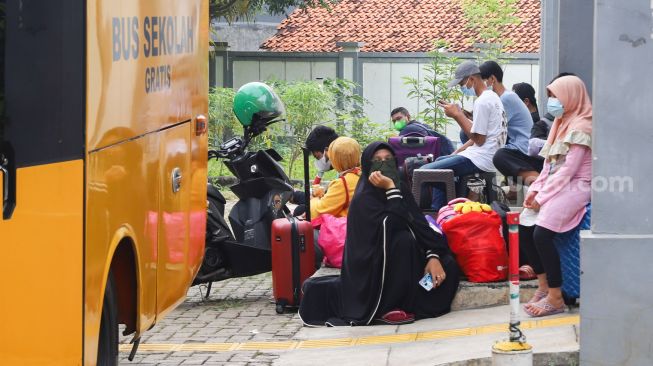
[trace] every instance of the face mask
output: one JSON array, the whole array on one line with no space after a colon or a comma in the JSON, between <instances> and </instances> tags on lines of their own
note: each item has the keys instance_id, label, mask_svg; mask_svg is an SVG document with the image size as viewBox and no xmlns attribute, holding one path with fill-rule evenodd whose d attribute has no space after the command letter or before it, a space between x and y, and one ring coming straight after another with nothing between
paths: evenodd
<instances>
[{"instance_id":1,"label":"face mask","mask_svg":"<svg viewBox=\"0 0 653 366\"><path fill-rule=\"evenodd\" d=\"M407 123L405 119L401 119L394 122L394 127L397 131L401 131L402 130L406 127Z\"/></svg>"},{"instance_id":2,"label":"face mask","mask_svg":"<svg viewBox=\"0 0 653 366\"><path fill-rule=\"evenodd\" d=\"M323 154L322 158L318 159L320 160L315 161L315 166L319 172L325 172L332 169L331 164L331 162L326 158L326 154Z\"/></svg>"},{"instance_id":3,"label":"face mask","mask_svg":"<svg viewBox=\"0 0 653 366\"><path fill-rule=\"evenodd\" d=\"M488 85L486 82L486 86L487 90L493 91L493 85Z\"/></svg>"},{"instance_id":4,"label":"face mask","mask_svg":"<svg viewBox=\"0 0 653 366\"><path fill-rule=\"evenodd\" d=\"M475 97L477 96L474 88L473 87L473 83L471 88L470 88L465 85L464 84L461 88L462 93L466 96L471 97Z\"/></svg>"},{"instance_id":5,"label":"face mask","mask_svg":"<svg viewBox=\"0 0 653 366\"><path fill-rule=\"evenodd\" d=\"M560 101L556 98L553 98L553 97L548 99L547 104L547 110L551 115L555 117L559 117L563 115L564 113L564 108Z\"/></svg>"},{"instance_id":6,"label":"face mask","mask_svg":"<svg viewBox=\"0 0 653 366\"><path fill-rule=\"evenodd\" d=\"M397 188L399 187L399 173L397 167L395 158L389 158L382 161L373 161L371 166L370 173L375 171L379 171L385 176L391 179L394 183Z\"/></svg>"}]
</instances>

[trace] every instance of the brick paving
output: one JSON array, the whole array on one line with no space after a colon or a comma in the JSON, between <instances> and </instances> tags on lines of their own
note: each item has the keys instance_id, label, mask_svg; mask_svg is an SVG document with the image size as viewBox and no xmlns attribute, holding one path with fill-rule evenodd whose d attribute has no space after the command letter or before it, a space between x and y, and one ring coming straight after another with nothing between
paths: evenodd
<instances>
[{"instance_id":1,"label":"brick paving","mask_svg":"<svg viewBox=\"0 0 653 366\"><path fill-rule=\"evenodd\" d=\"M205 286L191 288L185 301L152 329L143 335L141 344L156 343L171 343L175 344L194 343L247 342L289 340L303 327L295 311L280 315L275 313L275 307L271 300L271 273L266 273L257 276L233 279L214 283L209 300L205 300L202 295L206 290ZM131 363L127 360L128 352L120 352L120 364L127 365L270 365L279 355L255 351L215 352L198 351L194 352L175 352L163 353L139 352ZM123 337L121 341L126 344L131 338Z\"/></svg>"},{"instance_id":2,"label":"brick paving","mask_svg":"<svg viewBox=\"0 0 653 366\"><path fill-rule=\"evenodd\" d=\"M301 329L302 325L296 312L289 311L285 314L280 315L275 312L275 307L272 302L271 272L260 275L242 278L236 278L214 283L208 300L203 297L206 292L206 286L196 286L189 289L186 300L149 331L142 336L141 344L156 343L172 343L170 344L275 341L289 340ZM128 352L122 352L119 357L121 365L242 365L270 365L279 355L256 351L214 352L197 351L195 352L173 352L165 353L139 352L131 363L127 360ZM227 202L225 209L225 217L230 212L236 201L230 192L226 192ZM132 338L123 336L121 343L127 343Z\"/></svg>"}]
</instances>

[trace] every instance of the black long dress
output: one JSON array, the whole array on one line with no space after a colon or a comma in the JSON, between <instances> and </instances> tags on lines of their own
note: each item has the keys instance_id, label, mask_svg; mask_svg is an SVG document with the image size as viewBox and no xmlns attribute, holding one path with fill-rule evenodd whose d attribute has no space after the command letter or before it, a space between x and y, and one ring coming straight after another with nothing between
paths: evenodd
<instances>
[{"instance_id":1,"label":"black long dress","mask_svg":"<svg viewBox=\"0 0 653 366\"><path fill-rule=\"evenodd\" d=\"M417 319L435 317L448 313L459 284L459 271L443 237L431 229L415 202L411 193L404 187L386 192L372 185L368 180L373 154L381 148L394 152L390 146L382 142L376 142L369 145L362 154L362 176L358 184L349 209L347 231L341 275L308 279L304 284L299 314L305 325L369 325L373 320L394 309L399 309L415 314ZM427 292L417 283L424 275L427 252L437 254L446 274L446 278L442 285Z\"/></svg>"}]
</instances>

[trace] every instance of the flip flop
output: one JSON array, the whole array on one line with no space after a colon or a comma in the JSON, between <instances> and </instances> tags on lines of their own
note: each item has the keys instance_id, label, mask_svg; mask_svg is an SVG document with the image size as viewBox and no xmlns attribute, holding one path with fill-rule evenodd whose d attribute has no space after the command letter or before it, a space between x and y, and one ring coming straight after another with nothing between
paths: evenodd
<instances>
[{"instance_id":1,"label":"flip flop","mask_svg":"<svg viewBox=\"0 0 653 366\"><path fill-rule=\"evenodd\" d=\"M400 309L396 309L389 312L385 314L380 318L376 318L374 321L375 324L398 325L409 324L414 322L415 318L414 314L408 313Z\"/></svg>"},{"instance_id":2,"label":"flip flop","mask_svg":"<svg viewBox=\"0 0 653 366\"><path fill-rule=\"evenodd\" d=\"M520 280L532 280L537 278L537 276L535 272L531 266L527 265L524 265L519 268L519 274Z\"/></svg>"},{"instance_id":3,"label":"flip flop","mask_svg":"<svg viewBox=\"0 0 653 366\"><path fill-rule=\"evenodd\" d=\"M530 307L524 307L525 312L532 317L541 317L553 315L565 312L565 306L563 305L559 308L555 307L548 302L547 298L543 298L538 302L530 304ZM536 314L533 310L535 309L540 310L540 314Z\"/></svg>"},{"instance_id":4,"label":"flip flop","mask_svg":"<svg viewBox=\"0 0 653 366\"><path fill-rule=\"evenodd\" d=\"M536 290L533 296L527 303L528 304L533 304L538 302L544 298L548 295L548 292L542 291L538 289L539 290Z\"/></svg>"}]
</instances>

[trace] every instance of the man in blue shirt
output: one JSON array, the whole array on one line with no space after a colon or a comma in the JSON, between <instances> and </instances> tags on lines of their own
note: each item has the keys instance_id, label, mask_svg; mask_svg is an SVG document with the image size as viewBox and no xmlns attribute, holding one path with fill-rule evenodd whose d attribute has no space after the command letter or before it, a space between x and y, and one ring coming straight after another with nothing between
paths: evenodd
<instances>
[{"instance_id":1,"label":"man in blue shirt","mask_svg":"<svg viewBox=\"0 0 653 366\"><path fill-rule=\"evenodd\" d=\"M506 145L495 153L493 160L493 164L502 175L516 179L520 177L527 186L536 179L541 169L541 162L536 158L528 155L529 141L533 124L533 119L528 109L516 93L506 89L502 83L503 71L495 61L487 61L480 66L481 76L487 87L495 92L500 98L505 110L508 121L507 125L508 133Z\"/></svg>"},{"instance_id":2,"label":"man in blue shirt","mask_svg":"<svg viewBox=\"0 0 653 366\"><path fill-rule=\"evenodd\" d=\"M415 133L425 136L432 136L440 138L440 151L439 156L443 156L450 155L454 150L452 143L447 137L435 131L425 124L412 119L407 109L403 107L397 107L391 111L391 118L394 125L395 129L399 131L400 136L404 136L408 134Z\"/></svg>"}]
</instances>

